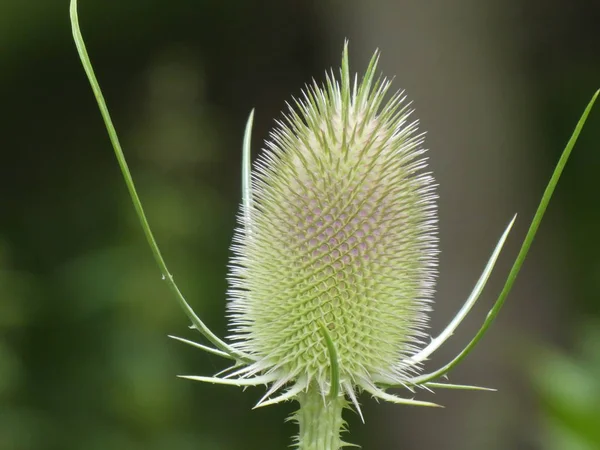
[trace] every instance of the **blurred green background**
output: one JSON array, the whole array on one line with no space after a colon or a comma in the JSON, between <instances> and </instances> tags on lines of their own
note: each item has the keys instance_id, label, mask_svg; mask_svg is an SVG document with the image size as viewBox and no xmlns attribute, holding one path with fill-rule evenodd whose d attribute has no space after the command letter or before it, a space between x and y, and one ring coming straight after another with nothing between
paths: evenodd
<instances>
[{"instance_id":1,"label":"blurred green background","mask_svg":"<svg viewBox=\"0 0 600 450\"><path fill-rule=\"evenodd\" d=\"M344 37L350 37L351 65L359 72L375 48L382 49L382 69L413 99L431 148L431 164L440 183L441 258L438 303L432 325L434 334L462 303L511 213L520 211L520 221L496 279L463 331L430 367L440 366L473 334L494 297L559 154L585 104L600 85L600 3L593 1L458 0L454 2L304 0L79 0L82 29L150 221L172 272L196 312L220 335L226 335L225 302L227 253L240 197L240 146L248 110L257 107L253 144L256 154L287 100L313 78L322 80L325 69L337 66ZM134 215L101 120L72 42L67 0L0 0L0 450L138 449L219 450L288 448L296 426L283 421L295 408L290 404L250 411L264 390L207 386L175 378L176 374L212 374L225 367L222 361L166 338L168 333L199 340L163 284ZM590 118L510 301L490 333L452 381L497 386L499 393L455 392L435 394L447 409L436 411L380 405L363 395L367 425L348 412L352 441L368 449L600 449L600 188L600 110Z\"/></svg>"}]
</instances>

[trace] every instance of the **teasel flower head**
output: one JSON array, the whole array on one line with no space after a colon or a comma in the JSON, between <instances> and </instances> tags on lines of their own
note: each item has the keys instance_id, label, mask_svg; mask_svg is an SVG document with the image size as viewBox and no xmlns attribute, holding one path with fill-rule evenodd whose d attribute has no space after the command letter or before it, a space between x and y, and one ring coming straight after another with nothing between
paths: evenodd
<instances>
[{"instance_id":1,"label":"teasel flower head","mask_svg":"<svg viewBox=\"0 0 600 450\"><path fill-rule=\"evenodd\" d=\"M362 81L350 78L347 46L344 50L340 80L332 73L327 75L325 86L311 85L277 125L255 167L252 182L252 201L239 216L239 225L235 233L230 273L229 307L234 347L256 359L245 374L271 374L278 384L294 383L303 389L314 383L323 394L331 389L330 357L324 327L336 350L340 385L349 397L354 397L357 388L372 391L378 381L402 385L417 369L406 360L422 344L435 283L437 259L436 197L433 177L427 171L423 137L402 92L387 97L391 82L376 76L377 52L373 57Z\"/></svg>"},{"instance_id":2,"label":"teasel flower head","mask_svg":"<svg viewBox=\"0 0 600 450\"><path fill-rule=\"evenodd\" d=\"M478 298L490 274L513 222L508 225L475 287L462 308L439 336L426 343L426 332L437 272L437 211L434 179L427 170L423 136L402 91L390 94L390 81L376 75L378 51L372 58L362 80L350 76L347 42L343 51L340 74L328 73L323 87L314 81L291 106L272 132L264 150L251 171L249 143L254 113L249 118L244 140L243 177L243 199L233 240L229 274L228 309L232 344L221 341L184 305L194 324L218 349L214 349L180 338L176 339L237 361L216 377L183 376L192 380L242 386L266 384L269 388L256 407L294 399L302 405L295 417L300 424L299 449L311 449L302 443L313 440L315 432L324 429L342 430L341 411L351 403L362 419L358 396L362 391L389 402L419 406L439 406L430 402L400 397L385 391L392 387L403 387L414 393L417 388L485 389L476 387L433 382L448 372L470 351L471 345L447 365L432 373L420 374L423 362L451 336ZM335 441L329 447L338 448L343 442ZM329 422L329 427L309 425Z\"/></svg>"}]
</instances>

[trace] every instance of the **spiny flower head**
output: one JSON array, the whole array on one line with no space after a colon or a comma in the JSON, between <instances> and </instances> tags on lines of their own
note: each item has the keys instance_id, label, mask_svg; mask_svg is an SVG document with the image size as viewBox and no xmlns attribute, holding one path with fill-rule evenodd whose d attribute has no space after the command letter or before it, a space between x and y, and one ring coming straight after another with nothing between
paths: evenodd
<instances>
[{"instance_id":1,"label":"spiny flower head","mask_svg":"<svg viewBox=\"0 0 600 450\"><path fill-rule=\"evenodd\" d=\"M233 244L234 255L230 269L229 309L235 348L251 356L256 361L244 370L245 375L273 374L279 385L292 381L303 387L315 383L324 394L330 387L330 354L327 344L328 334L337 352L340 385L353 398L355 387L368 388L381 381L401 385L415 367L407 361L423 337L435 280L437 259L436 210L433 178L425 169L423 138L402 93L393 94L386 102L390 81L375 78L378 54L374 55L361 82L350 79L347 46L343 53L340 81L328 73L324 87L312 84L271 134L266 149L255 165L252 182L253 201L241 213Z\"/></svg>"}]
</instances>

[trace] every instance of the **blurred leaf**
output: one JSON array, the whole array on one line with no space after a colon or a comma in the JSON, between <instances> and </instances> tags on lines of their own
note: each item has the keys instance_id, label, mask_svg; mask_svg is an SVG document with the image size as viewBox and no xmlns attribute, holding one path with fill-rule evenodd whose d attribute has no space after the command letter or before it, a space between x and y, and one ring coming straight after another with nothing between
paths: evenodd
<instances>
[{"instance_id":1,"label":"blurred leaf","mask_svg":"<svg viewBox=\"0 0 600 450\"><path fill-rule=\"evenodd\" d=\"M544 448L559 450L600 449L600 429L598 425L600 416L600 336L600 323L581 325L577 339L581 350L575 358L554 350L545 349L538 351L534 362L533 381L543 406L547 434Z\"/></svg>"}]
</instances>

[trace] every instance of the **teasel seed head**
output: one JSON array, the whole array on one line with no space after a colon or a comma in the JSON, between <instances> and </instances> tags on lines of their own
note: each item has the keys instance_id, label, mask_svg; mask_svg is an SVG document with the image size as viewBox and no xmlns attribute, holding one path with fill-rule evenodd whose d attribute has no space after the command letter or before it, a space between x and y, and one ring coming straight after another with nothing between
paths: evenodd
<instances>
[{"instance_id":1,"label":"teasel seed head","mask_svg":"<svg viewBox=\"0 0 600 450\"><path fill-rule=\"evenodd\" d=\"M343 53L340 79L327 73L325 86L312 83L271 133L266 148L254 166L252 182L252 202L241 211L232 246L234 255L230 263L228 307L234 348L251 356L255 362L241 371L245 377L260 374L271 375L275 381L270 393L290 382L302 388L315 384L325 394L331 389L330 355L325 337L330 338L337 352L339 384L352 399L357 389L371 389L379 382L402 384L419 367L406 361L422 344L435 285L437 258L437 213L434 179L426 170L422 133L402 92L388 96L390 81L375 76L379 55L375 53L361 82L349 75L347 43Z\"/></svg>"}]
</instances>

